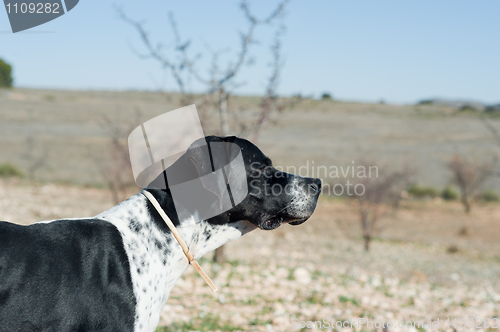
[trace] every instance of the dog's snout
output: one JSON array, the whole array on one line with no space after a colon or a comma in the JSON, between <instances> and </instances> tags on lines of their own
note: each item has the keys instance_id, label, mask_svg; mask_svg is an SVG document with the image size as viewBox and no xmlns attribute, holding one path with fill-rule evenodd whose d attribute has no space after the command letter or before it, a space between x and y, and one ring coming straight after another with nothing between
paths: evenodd
<instances>
[{"instance_id":1,"label":"dog's snout","mask_svg":"<svg viewBox=\"0 0 500 332\"><path fill-rule=\"evenodd\" d=\"M321 180L318 178L314 179L310 179L312 180L312 183L309 184L310 190L311 188L312 193L317 193L321 192Z\"/></svg>"}]
</instances>

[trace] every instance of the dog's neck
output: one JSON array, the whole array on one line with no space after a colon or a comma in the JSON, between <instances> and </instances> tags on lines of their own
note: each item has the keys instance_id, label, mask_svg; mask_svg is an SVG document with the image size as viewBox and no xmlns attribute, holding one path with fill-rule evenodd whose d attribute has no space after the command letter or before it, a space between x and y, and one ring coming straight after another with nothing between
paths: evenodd
<instances>
[{"instance_id":1,"label":"dog's neck","mask_svg":"<svg viewBox=\"0 0 500 332\"><path fill-rule=\"evenodd\" d=\"M174 285L188 266L188 261L180 246L172 235L162 219L154 212L143 194L138 194L96 217L105 220L115 225L121 233L129 261L132 281L137 302L136 309L136 321L138 325L134 331L153 331L157 325L163 308ZM256 228L249 221L242 221L219 225L215 225L206 221L188 223L184 226L176 220L178 229L196 259L232 240L236 239Z\"/></svg>"}]
</instances>

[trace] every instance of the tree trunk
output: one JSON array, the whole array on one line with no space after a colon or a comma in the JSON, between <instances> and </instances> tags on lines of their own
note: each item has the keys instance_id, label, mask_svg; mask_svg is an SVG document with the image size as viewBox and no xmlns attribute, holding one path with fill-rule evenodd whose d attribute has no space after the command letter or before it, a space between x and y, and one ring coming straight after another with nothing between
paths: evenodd
<instances>
[{"instance_id":1,"label":"tree trunk","mask_svg":"<svg viewBox=\"0 0 500 332\"><path fill-rule=\"evenodd\" d=\"M469 215L471 210L471 206L469 200L469 199L464 193L462 196L462 200L461 200L465 210L466 214Z\"/></svg>"},{"instance_id":2,"label":"tree trunk","mask_svg":"<svg viewBox=\"0 0 500 332\"><path fill-rule=\"evenodd\" d=\"M365 235L364 238L364 248L366 252L368 252L370 248L370 246L371 236L369 235Z\"/></svg>"},{"instance_id":3,"label":"tree trunk","mask_svg":"<svg viewBox=\"0 0 500 332\"><path fill-rule=\"evenodd\" d=\"M470 234L471 218L470 214L467 214L462 226L462 228L460 229L458 234L462 236L467 236ZM469 211L470 213L470 210Z\"/></svg>"},{"instance_id":4,"label":"tree trunk","mask_svg":"<svg viewBox=\"0 0 500 332\"><path fill-rule=\"evenodd\" d=\"M225 245L223 245L215 250L213 258L213 260L215 263L222 264L226 261L225 256Z\"/></svg>"},{"instance_id":5,"label":"tree trunk","mask_svg":"<svg viewBox=\"0 0 500 332\"><path fill-rule=\"evenodd\" d=\"M469 221L468 219L470 218L471 206L469 199L465 194L462 194L462 196L461 201L464 207L465 212L467 216L462 228L459 231L459 235L463 236L467 236L469 233Z\"/></svg>"},{"instance_id":6,"label":"tree trunk","mask_svg":"<svg viewBox=\"0 0 500 332\"><path fill-rule=\"evenodd\" d=\"M221 88L219 92L219 108L220 118L221 122L222 136L227 136L229 133L228 117L227 108L227 101L228 97L227 93L225 93L223 88Z\"/></svg>"},{"instance_id":7,"label":"tree trunk","mask_svg":"<svg viewBox=\"0 0 500 332\"><path fill-rule=\"evenodd\" d=\"M229 135L228 119L227 108L227 101L228 97L223 88L221 88L219 92L219 109L221 122L222 136L226 136ZM216 249L213 257L213 261L217 263L221 264L225 262L225 258L224 245Z\"/></svg>"}]
</instances>

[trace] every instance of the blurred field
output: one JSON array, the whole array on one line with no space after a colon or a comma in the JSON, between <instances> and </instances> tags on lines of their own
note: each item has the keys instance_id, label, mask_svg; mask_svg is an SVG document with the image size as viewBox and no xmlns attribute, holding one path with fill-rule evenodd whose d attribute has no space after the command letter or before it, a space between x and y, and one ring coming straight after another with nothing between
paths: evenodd
<instances>
[{"instance_id":1,"label":"blurred field","mask_svg":"<svg viewBox=\"0 0 500 332\"><path fill-rule=\"evenodd\" d=\"M213 294L191 267L174 289L162 315L161 323L170 327L158 331L292 331L291 318L306 321L324 319L347 320L362 317L381 320L421 320L472 317L491 318L500 314L500 203L478 203L473 208L471 216L467 217L458 202L447 202L439 199L403 200L399 208L384 215L369 254L363 251L355 202L347 199L322 197L314 215L307 223L296 227L286 225L273 232L256 231L227 246L228 263L222 265L210 264L210 254L200 262L222 291ZM48 162L35 173L37 180L0 179L0 219L24 224L56 218L93 216L112 206L111 195L103 187L104 180L98 172L95 159L106 158L107 131L100 125L104 114L118 121L132 121L138 108L145 120L178 107L174 97L144 92L61 91L14 89L11 93L0 92L0 163L9 162L28 172L31 162L46 151ZM444 164L456 150L478 159L489 160L500 151L476 114L462 113L445 106L405 106L305 100L292 110L276 115L277 124L266 128L259 140L258 146L279 166L327 165L350 165L365 154L396 164L407 161L418 168L417 182L441 188L448 184L450 176ZM260 99L256 97L236 97L229 108L255 107ZM470 236L459 236L457 232L466 220L470 226ZM491 178L485 188L500 191L499 178ZM500 121L491 120L496 127Z\"/></svg>"},{"instance_id":2,"label":"blurred field","mask_svg":"<svg viewBox=\"0 0 500 332\"><path fill-rule=\"evenodd\" d=\"M368 155L380 161L397 164L407 160L419 171L417 178L420 183L443 187L449 182L450 175L444 166L454 152L462 152L474 158L490 161L499 151L493 138L475 114L457 111L451 107L426 105L421 106L368 104L330 101L304 100L294 108L274 116L275 126L268 126L263 132L259 140L259 147L272 158L275 165L300 167L305 165L346 166L356 164L362 156ZM176 96L145 92L67 91L15 89L10 92L0 92L0 163L11 162L26 171L30 166L30 160L34 160L46 151L49 157L46 165L37 171L36 178L43 180L97 185L103 182L97 171L94 159L105 158L107 151L105 147L107 133L102 125L103 115L118 122L135 122L137 110L142 114L141 119L146 120L179 107ZM228 109L256 109L260 100L258 97L232 97ZM486 188L500 191L500 178L491 178ZM491 120L495 126L500 127L500 120Z\"/></svg>"}]
</instances>

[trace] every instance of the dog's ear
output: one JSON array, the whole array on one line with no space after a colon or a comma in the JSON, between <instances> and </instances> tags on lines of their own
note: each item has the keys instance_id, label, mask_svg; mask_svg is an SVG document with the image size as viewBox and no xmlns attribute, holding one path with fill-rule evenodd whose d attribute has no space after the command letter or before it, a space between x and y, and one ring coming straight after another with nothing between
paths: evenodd
<instances>
[{"instance_id":1,"label":"dog's ear","mask_svg":"<svg viewBox=\"0 0 500 332\"><path fill-rule=\"evenodd\" d=\"M198 178L202 178L214 171L212 164L209 147L204 140L200 140L192 144L185 153L173 164L166 170L169 181L169 185L176 185L194 180Z\"/></svg>"},{"instance_id":2,"label":"dog's ear","mask_svg":"<svg viewBox=\"0 0 500 332\"><path fill-rule=\"evenodd\" d=\"M220 171L224 177L225 182L227 189L226 191L232 202L235 205L239 204L248 194L248 180L247 173L243 159L241 148L236 144L231 142L231 136L223 142L214 142L210 143L212 157L215 169Z\"/></svg>"},{"instance_id":3,"label":"dog's ear","mask_svg":"<svg viewBox=\"0 0 500 332\"><path fill-rule=\"evenodd\" d=\"M198 213L201 218L209 218L229 210L241 202L247 193L247 181L246 172L240 150L236 144L227 142L223 139L215 137L208 137L205 144L193 144L183 156L166 171L169 185L174 201L188 210L193 214Z\"/></svg>"},{"instance_id":4,"label":"dog's ear","mask_svg":"<svg viewBox=\"0 0 500 332\"><path fill-rule=\"evenodd\" d=\"M232 155L236 156L236 152L234 151L235 145L227 142L223 139L216 137L211 137L207 141L207 146L201 151L196 149L186 155L186 161L196 168L198 173L199 178L203 184L203 187L217 196L219 200L219 209L223 210L223 205L231 200L229 190L229 181L231 174L231 169L230 164L233 159Z\"/></svg>"},{"instance_id":5,"label":"dog's ear","mask_svg":"<svg viewBox=\"0 0 500 332\"><path fill-rule=\"evenodd\" d=\"M193 149L189 149L186 154L184 162L185 162L187 167L190 167L195 170L196 174L195 178L199 179L203 185L203 187L217 196L220 200L221 196L219 183L216 181L214 184L214 178L209 176L211 174L215 171L213 164L211 153L208 145L204 145L206 146L198 147Z\"/></svg>"},{"instance_id":6,"label":"dog's ear","mask_svg":"<svg viewBox=\"0 0 500 332\"><path fill-rule=\"evenodd\" d=\"M176 208L183 209L187 209L193 216L197 215L200 219L206 219L226 211L232 207L230 199L227 193L227 185L225 179L220 170L218 172L213 166L213 161L209 144L193 144L179 160L166 170L169 185Z\"/></svg>"}]
</instances>

